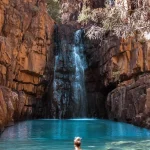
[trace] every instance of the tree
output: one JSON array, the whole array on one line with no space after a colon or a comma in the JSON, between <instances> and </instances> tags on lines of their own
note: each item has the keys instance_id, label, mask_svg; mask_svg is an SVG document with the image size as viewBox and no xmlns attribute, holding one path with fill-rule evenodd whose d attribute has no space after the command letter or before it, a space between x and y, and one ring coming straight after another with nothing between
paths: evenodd
<instances>
[{"instance_id":1,"label":"tree","mask_svg":"<svg viewBox=\"0 0 150 150\"><path fill-rule=\"evenodd\" d=\"M123 1L120 1L112 7L113 6L108 5L107 4L105 8L101 8L97 9L91 11L90 15L90 17L88 13L89 22L93 21L93 24L87 31L86 35L91 39L102 39L105 34L109 31L110 31L120 38L126 38L134 36L138 37L138 39L144 39L145 32L146 33L150 33L150 16L149 18L150 12L150 6L146 4L147 0L139 0L143 2L141 2L137 4L137 2L132 0L131 2L130 0L130 7L129 4L127 4L125 6L125 0L121 0ZM85 22L84 21L84 19L82 19L81 23ZM87 18L85 17L86 18L86 22L84 23L87 23ZM137 6L133 8L133 6Z\"/></svg>"}]
</instances>

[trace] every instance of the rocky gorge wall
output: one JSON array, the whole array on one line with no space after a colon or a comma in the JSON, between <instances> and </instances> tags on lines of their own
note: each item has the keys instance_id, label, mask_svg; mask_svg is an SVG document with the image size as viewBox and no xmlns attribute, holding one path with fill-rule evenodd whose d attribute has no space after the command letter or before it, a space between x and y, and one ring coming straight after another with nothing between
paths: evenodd
<instances>
[{"instance_id":1,"label":"rocky gorge wall","mask_svg":"<svg viewBox=\"0 0 150 150\"><path fill-rule=\"evenodd\" d=\"M0 129L2 129L6 126L16 121L31 118L37 117L42 114L42 110L43 104L41 101L42 96L46 89L46 87L53 77L53 42L52 38L54 22L47 14L46 5L44 0L1 0L0 3Z\"/></svg>"},{"instance_id":2,"label":"rocky gorge wall","mask_svg":"<svg viewBox=\"0 0 150 150\"><path fill-rule=\"evenodd\" d=\"M139 125L146 126L149 119L149 112L148 110L149 106L148 97L149 85L148 81L149 71L149 42L144 43L139 41L136 37L125 40L121 40L116 37L110 33L107 35L102 43L99 40L95 41L90 41L86 39L85 46L86 55L88 63L88 68L85 70L87 102L88 110L88 117L108 118L111 119L133 123ZM68 35L70 36L66 36L71 38L70 33L73 34L71 27L74 27L74 29L80 29L81 25L77 23L78 15L82 10L83 4L93 9L105 6L104 5L104 1L88 0L68 1L70 0L61 0L62 11L62 15L61 17L63 26L65 30L61 30L64 35ZM70 29L67 28L70 26Z\"/></svg>"},{"instance_id":3,"label":"rocky gorge wall","mask_svg":"<svg viewBox=\"0 0 150 150\"><path fill-rule=\"evenodd\" d=\"M150 43L148 40L144 42L140 41L136 37L128 38L127 40L119 39L110 33L106 35L106 36L102 42L98 40L88 41L90 40L86 39L86 55L88 63L88 67L85 71L87 97L88 113L88 117L106 118L118 121L122 121L132 123L136 125L145 127L150 128L150 115L149 110L150 112L149 94L149 90L150 64L149 59ZM104 6L104 0L99 3L95 0L86 0L82 2L80 1L78 2L78 6L86 5L92 9L99 8ZM78 12L83 9L79 6ZM69 13L68 11L64 16Z\"/></svg>"},{"instance_id":4,"label":"rocky gorge wall","mask_svg":"<svg viewBox=\"0 0 150 150\"><path fill-rule=\"evenodd\" d=\"M101 117L105 117L113 120L122 121L128 122L133 124L150 128L149 118L150 112L149 114L150 109L149 96L149 79L150 75L149 70L149 57L150 45L149 41L144 43L139 41L135 38L130 38L126 40L120 40L116 38L116 37L112 35L108 35L105 39L103 43L100 45L93 42L92 47L89 46L87 52L87 56L89 64L89 68L86 72L87 79L86 80L88 97L89 97L90 109L89 111L93 112L96 116Z\"/></svg>"},{"instance_id":5,"label":"rocky gorge wall","mask_svg":"<svg viewBox=\"0 0 150 150\"><path fill-rule=\"evenodd\" d=\"M61 99L54 99L53 94L54 90L52 86L53 81L54 57L53 51L57 45L53 44L52 33L53 35L54 22L48 15L46 9L45 0L2 0L0 3L0 83L0 130L16 121L31 118L39 118L43 117L52 118L68 118L72 117L73 112L76 108L74 104L72 96L67 96L67 100ZM100 41L90 41L86 40L85 47L85 51L88 67L85 71L86 97L87 97L88 117L108 118L119 121L123 121L150 128L150 104L149 100L150 88L150 57L149 59L150 44L148 41L144 43L139 41L135 38L130 38L127 40L121 40L110 34L105 37L104 41L100 45ZM63 58L58 61L58 69L56 69L60 75L57 76L58 80L59 78L68 79L60 84L64 86L64 90L60 85L59 88L61 92L70 90L72 78L70 78L72 70L67 70L66 68L73 65L70 55L72 51L72 47L74 40L74 32L82 28L81 24L77 23L77 18L81 10L83 5L90 5L91 8L96 8L103 7L105 1L93 0L71 0L61 0L62 22L59 27L59 37L62 42L60 50L62 51L61 54L67 54L67 59ZM63 74L67 71L67 76ZM59 117L60 111L61 113L61 117ZM57 55L55 51L55 56Z\"/></svg>"},{"instance_id":6,"label":"rocky gorge wall","mask_svg":"<svg viewBox=\"0 0 150 150\"><path fill-rule=\"evenodd\" d=\"M122 40L120 44L119 52L111 58L111 62L110 60L111 66L111 71L107 71L112 74L111 75L109 80L118 80L117 88L112 91L108 94L106 105L108 116L108 118L113 119L130 122L136 125L143 126L149 128L150 128L150 124L149 119L150 115L149 110L150 112L149 93L149 79L150 75L149 70L149 60L150 44L148 41L144 43L140 43L134 38L135 39Z\"/></svg>"}]
</instances>

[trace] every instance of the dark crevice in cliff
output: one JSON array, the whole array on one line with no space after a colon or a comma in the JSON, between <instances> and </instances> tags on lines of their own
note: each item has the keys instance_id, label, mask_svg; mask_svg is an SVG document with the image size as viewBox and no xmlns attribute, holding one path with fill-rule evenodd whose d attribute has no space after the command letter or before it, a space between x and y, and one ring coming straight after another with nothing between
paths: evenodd
<instances>
[{"instance_id":1,"label":"dark crevice in cliff","mask_svg":"<svg viewBox=\"0 0 150 150\"><path fill-rule=\"evenodd\" d=\"M100 90L104 95L106 97L109 95L107 94L114 90L117 86L117 83L111 83L106 87L101 88L101 90Z\"/></svg>"},{"instance_id":2,"label":"dark crevice in cliff","mask_svg":"<svg viewBox=\"0 0 150 150\"><path fill-rule=\"evenodd\" d=\"M43 82L42 84L42 82L37 84L35 84L31 82L25 82L17 80L18 79L13 79L14 82L24 84L30 84L36 86L47 84Z\"/></svg>"}]
</instances>

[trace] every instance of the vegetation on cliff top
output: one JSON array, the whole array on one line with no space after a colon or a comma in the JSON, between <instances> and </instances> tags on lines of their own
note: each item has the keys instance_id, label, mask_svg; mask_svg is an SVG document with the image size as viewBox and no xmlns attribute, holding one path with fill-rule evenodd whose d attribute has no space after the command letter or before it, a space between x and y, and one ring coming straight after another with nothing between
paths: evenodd
<instances>
[{"instance_id":1,"label":"vegetation on cliff top","mask_svg":"<svg viewBox=\"0 0 150 150\"><path fill-rule=\"evenodd\" d=\"M59 0L47 0L47 9L49 14L56 22L60 22L60 9Z\"/></svg>"},{"instance_id":2,"label":"vegetation on cliff top","mask_svg":"<svg viewBox=\"0 0 150 150\"><path fill-rule=\"evenodd\" d=\"M119 37L126 38L132 36L138 36L138 39L143 40L145 34L150 33L150 8L147 4L147 0L142 0L140 4L135 3L125 4L125 1L121 1L117 4L112 6L107 4L105 8L100 8L92 10L88 7L83 7L83 8L78 18L78 22L85 24L92 23L92 25L87 31L87 36L91 39L102 39L105 34L109 31L113 31L113 33Z\"/></svg>"}]
</instances>

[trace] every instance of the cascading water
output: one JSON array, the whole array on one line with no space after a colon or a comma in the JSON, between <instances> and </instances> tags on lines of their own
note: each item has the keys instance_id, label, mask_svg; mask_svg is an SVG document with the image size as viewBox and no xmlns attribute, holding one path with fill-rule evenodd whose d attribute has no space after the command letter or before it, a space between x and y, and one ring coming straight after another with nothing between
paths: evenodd
<instances>
[{"instance_id":1,"label":"cascading water","mask_svg":"<svg viewBox=\"0 0 150 150\"><path fill-rule=\"evenodd\" d=\"M59 38L58 29L56 26L55 31L56 29L55 34L57 34L54 39L55 41L55 57L54 78L54 82L53 87L54 91L53 92L52 113L52 117L55 118L77 118L82 117L82 118L87 116L87 113L86 108L87 108L85 84L84 75L84 71L86 67L86 60L84 54L83 30L82 29L78 30L74 33L74 37L72 42L68 42L66 38L65 40L64 37L60 40L58 40Z\"/></svg>"},{"instance_id":2,"label":"cascading water","mask_svg":"<svg viewBox=\"0 0 150 150\"><path fill-rule=\"evenodd\" d=\"M83 35L83 31L82 29L75 31L74 40L73 52L75 67L75 79L73 87L74 87L74 94L75 100L77 104L77 107L75 112L75 116L82 117L86 117L87 113L87 108L86 95L85 82L84 75L84 71L87 66L86 61L84 54L84 50Z\"/></svg>"}]
</instances>

